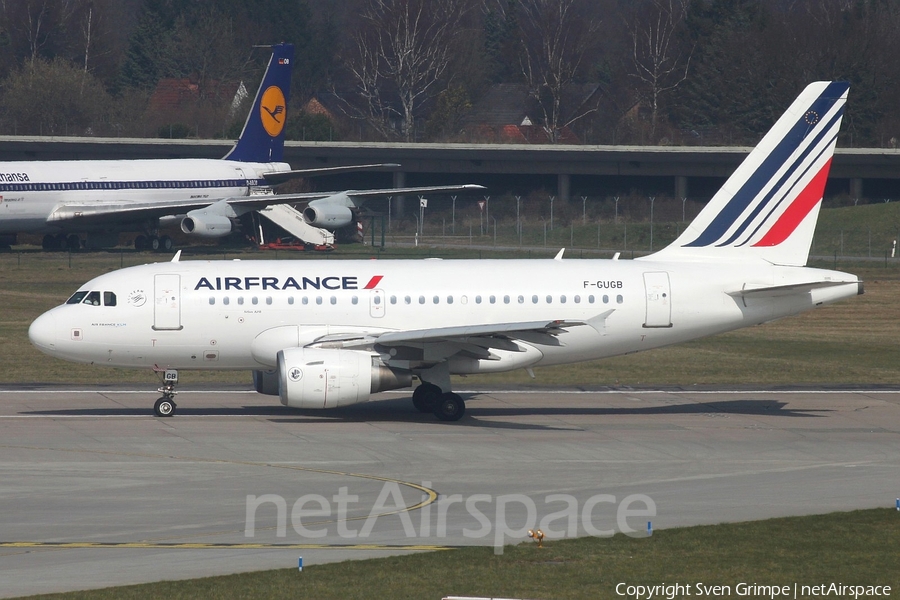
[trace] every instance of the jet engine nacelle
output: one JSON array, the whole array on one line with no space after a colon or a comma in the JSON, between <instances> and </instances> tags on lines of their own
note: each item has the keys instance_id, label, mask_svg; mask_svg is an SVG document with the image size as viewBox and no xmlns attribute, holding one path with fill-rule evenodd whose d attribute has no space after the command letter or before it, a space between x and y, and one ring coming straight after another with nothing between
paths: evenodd
<instances>
[{"instance_id":1,"label":"jet engine nacelle","mask_svg":"<svg viewBox=\"0 0 900 600\"><path fill-rule=\"evenodd\" d=\"M314 409L332 408L368 401L371 394L385 390L396 389L410 386L412 382L411 373L390 368L380 364L370 353L350 350L311 348L287 348L278 352L279 395L282 404L295 408Z\"/></svg>"},{"instance_id":2,"label":"jet engine nacelle","mask_svg":"<svg viewBox=\"0 0 900 600\"><path fill-rule=\"evenodd\" d=\"M195 210L189 212L181 222L181 230L185 233L207 238L214 238L223 237L229 235L233 228L233 223L227 216L209 213L204 210Z\"/></svg>"},{"instance_id":3,"label":"jet engine nacelle","mask_svg":"<svg viewBox=\"0 0 900 600\"><path fill-rule=\"evenodd\" d=\"M309 204L302 213L304 220L307 224L321 228L334 229L340 228L353 223L354 217L350 208L343 206L332 204L323 203L318 205Z\"/></svg>"}]
</instances>

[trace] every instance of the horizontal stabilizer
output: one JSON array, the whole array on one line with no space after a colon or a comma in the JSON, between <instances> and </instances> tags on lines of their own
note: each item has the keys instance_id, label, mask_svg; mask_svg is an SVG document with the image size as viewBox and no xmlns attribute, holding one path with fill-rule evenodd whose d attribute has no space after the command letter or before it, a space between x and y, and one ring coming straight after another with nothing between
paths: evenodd
<instances>
[{"instance_id":1,"label":"horizontal stabilizer","mask_svg":"<svg viewBox=\"0 0 900 600\"><path fill-rule=\"evenodd\" d=\"M858 285L858 295L863 295L863 282L859 281L823 281L796 283L775 286L751 287L731 292L727 294L734 297L756 297L756 298L792 295L813 290L852 284Z\"/></svg>"}]
</instances>

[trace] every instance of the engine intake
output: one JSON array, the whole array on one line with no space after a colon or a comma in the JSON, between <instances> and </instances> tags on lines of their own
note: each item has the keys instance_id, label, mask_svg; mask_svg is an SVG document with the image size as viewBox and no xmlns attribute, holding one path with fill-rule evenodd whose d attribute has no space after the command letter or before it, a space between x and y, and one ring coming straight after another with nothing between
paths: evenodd
<instances>
[{"instance_id":1,"label":"engine intake","mask_svg":"<svg viewBox=\"0 0 900 600\"><path fill-rule=\"evenodd\" d=\"M224 215L212 214L203 210L196 210L188 212L181 222L180 228L184 233L189 234L196 235L200 237L213 238L223 237L229 235L233 229L233 224L230 218Z\"/></svg>"},{"instance_id":2,"label":"engine intake","mask_svg":"<svg viewBox=\"0 0 900 600\"><path fill-rule=\"evenodd\" d=\"M282 404L295 408L314 409L334 408L368 401L371 394L386 390L408 387L412 382L411 373L387 367L377 362L377 358L366 352L347 350L312 348L287 348L278 352L279 395Z\"/></svg>"},{"instance_id":3,"label":"engine intake","mask_svg":"<svg viewBox=\"0 0 900 600\"><path fill-rule=\"evenodd\" d=\"M326 203L316 205L311 202L304 210L302 214L304 220L307 224L321 228L336 229L349 225L354 221L353 213L349 207Z\"/></svg>"}]
</instances>

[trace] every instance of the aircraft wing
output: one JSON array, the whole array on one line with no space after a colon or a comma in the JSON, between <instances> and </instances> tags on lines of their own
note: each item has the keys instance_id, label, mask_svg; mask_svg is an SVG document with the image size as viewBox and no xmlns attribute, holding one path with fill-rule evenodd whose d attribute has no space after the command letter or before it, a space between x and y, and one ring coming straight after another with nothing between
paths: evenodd
<instances>
[{"instance_id":1,"label":"aircraft wing","mask_svg":"<svg viewBox=\"0 0 900 600\"><path fill-rule=\"evenodd\" d=\"M230 205L253 209L261 208L272 204L291 203L300 203L306 201L321 200L329 198L342 199L347 198L355 205L355 201L378 197L431 194L473 193L485 190L484 186L469 184L462 185L413 187L401 188L391 188L368 190L354 190L323 192L308 192L304 193L250 196L239 198L228 199Z\"/></svg>"},{"instance_id":2,"label":"aircraft wing","mask_svg":"<svg viewBox=\"0 0 900 600\"><path fill-rule=\"evenodd\" d=\"M428 364L436 364L457 355L481 359L497 359L490 351L494 349L512 352L524 352L523 348L515 342L519 341L538 346L562 346L557 336L572 327L591 326L602 334L606 318L615 311L610 310L585 321L548 320L521 322L498 323L479 325L382 332L365 335L330 335L317 339L312 345L328 345L339 344L343 348L371 350L402 360L408 360Z\"/></svg>"},{"instance_id":3,"label":"aircraft wing","mask_svg":"<svg viewBox=\"0 0 900 600\"><path fill-rule=\"evenodd\" d=\"M367 198L419 194L444 194L482 191L484 186L469 185L394 188L371 190L354 190L335 192L311 192L288 194L259 194L247 196L220 198L187 199L171 201L145 202L85 202L60 204L46 220L51 223L68 222L78 222L95 224L107 222L138 221L169 216L184 215L192 210L207 209L227 217L235 217L247 212L278 204L298 203L329 198L367 199Z\"/></svg>"},{"instance_id":4,"label":"aircraft wing","mask_svg":"<svg viewBox=\"0 0 900 600\"><path fill-rule=\"evenodd\" d=\"M399 168L401 165L397 163L382 163L379 164L355 165L302 169L287 171L276 171L264 173L263 178L268 182L274 185L279 185L293 179L319 176L340 174L350 172Z\"/></svg>"}]
</instances>

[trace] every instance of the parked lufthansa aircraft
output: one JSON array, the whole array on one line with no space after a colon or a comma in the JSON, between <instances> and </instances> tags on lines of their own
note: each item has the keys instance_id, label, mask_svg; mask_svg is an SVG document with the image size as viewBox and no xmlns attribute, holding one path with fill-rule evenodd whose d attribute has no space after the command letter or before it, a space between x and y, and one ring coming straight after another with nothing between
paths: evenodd
<instances>
[{"instance_id":1,"label":"parked lufthansa aircraft","mask_svg":"<svg viewBox=\"0 0 900 600\"><path fill-rule=\"evenodd\" d=\"M495 372L595 359L655 348L778 319L862 293L862 284L854 274L805 267L849 87L843 82L817 82L808 86L679 238L657 254L633 260L564 260L562 254L547 260L301 261L179 261L142 265L102 275L83 285L67 302L35 319L28 333L33 344L47 354L79 363L166 370L166 382L154 410L159 417L173 414L177 369L252 370L257 391L278 396L284 405L318 410L368 401L374 392L410 386L414 376L422 382L411 396L415 407L445 420L458 420L464 412L463 398L452 392L450 375Z\"/></svg>"},{"instance_id":2,"label":"parked lufthansa aircraft","mask_svg":"<svg viewBox=\"0 0 900 600\"><path fill-rule=\"evenodd\" d=\"M304 217L310 225L332 229L352 222L354 208L367 198L388 195L448 193L483 189L479 186L451 186L273 195L271 188L292 178L398 165L365 165L292 171L282 160L286 112L289 96L293 44L273 45L273 53L238 142L223 159L80 160L76 161L21 161L0 163L0 245L14 243L16 233L44 233L44 249L77 248L81 245L80 233L88 233L87 246L100 247L115 245L119 231L141 231L134 244L139 249L170 250L172 245L171 237L158 235L160 227L178 224L184 233L208 238L223 237L232 232L236 219L245 213L271 205L311 201Z\"/></svg>"}]
</instances>

